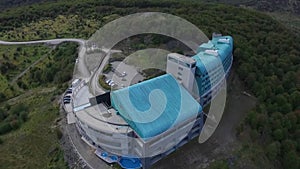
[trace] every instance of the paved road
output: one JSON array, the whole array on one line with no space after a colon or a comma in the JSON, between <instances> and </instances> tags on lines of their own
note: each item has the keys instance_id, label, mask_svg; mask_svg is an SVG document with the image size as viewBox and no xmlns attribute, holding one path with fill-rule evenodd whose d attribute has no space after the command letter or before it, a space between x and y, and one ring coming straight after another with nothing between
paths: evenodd
<instances>
[{"instance_id":1,"label":"paved road","mask_svg":"<svg viewBox=\"0 0 300 169\"><path fill-rule=\"evenodd\" d=\"M74 42L80 45L78 56L78 60L75 64L75 73L73 78L80 78L89 81L91 76L91 72L89 71L85 60L86 54L85 40L79 39L53 39L51 40L43 40L23 42L14 42L0 41L0 45L30 45L44 43L53 45L57 45L63 42ZM95 169L99 168L104 169L109 169L113 168L109 166L101 160L94 154L94 150L89 147L85 142L83 142L74 124L69 124L71 125L66 125L66 129L68 134L70 138L71 143L75 150L78 154L81 159L87 164L89 168ZM102 70L107 62L109 58L111 53L122 52L117 50L111 50L104 48L100 49L106 53L108 53L101 63L98 69L92 77L98 77L97 75L102 72ZM103 91L98 85L98 78L92 78L93 84L97 87L96 91Z\"/></svg>"},{"instance_id":2,"label":"paved road","mask_svg":"<svg viewBox=\"0 0 300 169\"><path fill-rule=\"evenodd\" d=\"M78 57L78 61L75 66L74 77L72 78L78 78L83 79L87 81L91 81L89 83L91 91L90 92L95 95L104 93L103 88L99 87L98 80L98 76L102 71L104 67L108 61L111 53L119 53L122 51L118 50L110 50L106 48L102 48L101 50L107 54L100 64L99 67L91 77L91 73L88 69L85 58L86 50L85 44L86 40L81 39L67 38L63 38L65 39L61 39L41 40L33 41L19 42L15 42L1 41L0 39L0 45L25 45L36 44L45 43L55 45L59 44L63 42L74 42L80 44L80 47Z\"/></svg>"},{"instance_id":3,"label":"paved road","mask_svg":"<svg viewBox=\"0 0 300 169\"><path fill-rule=\"evenodd\" d=\"M97 95L102 94L104 93L103 89L99 86L98 79L99 75L102 73L102 69L103 71L105 65L107 64L111 54L116 53L120 53L123 51L117 50L111 50L104 48L102 48L102 51L106 53L105 58L103 58L98 68L93 74L90 79L89 84L90 91L93 95Z\"/></svg>"},{"instance_id":4,"label":"paved road","mask_svg":"<svg viewBox=\"0 0 300 169\"><path fill-rule=\"evenodd\" d=\"M43 43L54 44L58 44L64 42L75 42L81 44L79 45L83 45L85 44L85 40L81 39L66 38L64 39L59 39L43 40L31 41L19 42L15 42L1 41L0 39L0 44L3 45L21 45L36 44Z\"/></svg>"},{"instance_id":5,"label":"paved road","mask_svg":"<svg viewBox=\"0 0 300 169\"><path fill-rule=\"evenodd\" d=\"M88 69L85 59L86 49L84 45L81 45L79 50L78 59L78 63L77 61L75 69L76 68L78 73L78 75L77 73L76 78L85 79L83 80L88 81L91 75L91 73Z\"/></svg>"}]
</instances>

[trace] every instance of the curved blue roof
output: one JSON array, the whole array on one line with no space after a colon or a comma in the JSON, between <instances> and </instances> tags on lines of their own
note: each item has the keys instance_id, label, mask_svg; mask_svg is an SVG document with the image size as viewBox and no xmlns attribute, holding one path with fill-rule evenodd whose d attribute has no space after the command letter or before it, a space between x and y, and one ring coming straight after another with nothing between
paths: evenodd
<instances>
[{"instance_id":1,"label":"curved blue roof","mask_svg":"<svg viewBox=\"0 0 300 169\"><path fill-rule=\"evenodd\" d=\"M172 127L174 125L179 124L184 121L197 116L199 112L202 112L202 108L199 104L189 93L186 89L179 84L170 74L166 74L122 89L112 92L111 95L112 105L138 135L144 139L158 135Z\"/></svg>"},{"instance_id":2,"label":"curved blue roof","mask_svg":"<svg viewBox=\"0 0 300 169\"><path fill-rule=\"evenodd\" d=\"M215 68L220 64L232 53L233 47L233 38L230 36L222 36L218 37L213 37L213 39L208 42L201 45L199 47L196 55L191 58L195 59L197 63L196 64L197 70L196 68L196 73L200 74L204 74L208 71ZM205 50L217 50L218 52L218 56L211 55L206 53ZM223 43L218 41L221 39L228 39L230 43Z\"/></svg>"}]
</instances>

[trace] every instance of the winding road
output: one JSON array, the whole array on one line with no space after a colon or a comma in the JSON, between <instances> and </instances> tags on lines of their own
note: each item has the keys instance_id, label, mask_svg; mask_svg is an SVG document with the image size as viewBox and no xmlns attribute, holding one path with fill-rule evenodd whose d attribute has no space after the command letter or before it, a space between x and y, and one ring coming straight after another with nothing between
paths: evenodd
<instances>
[{"instance_id":1,"label":"winding road","mask_svg":"<svg viewBox=\"0 0 300 169\"><path fill-rule=\"evenodd\" d=\"M120 53L123 51L117 50L102 49L102 51L106 53L105 57L103 58L102 59L101 63L97 69L93 74L90 79L89 84L90 91L94 96L105 93L105 91L99 86L98 79L99 75L103 72L102 71L109 60L111 54L116 53Z\"/></svg>"},{"instance_id":2,"label":"winding road","mask_svg":"<svg viewBox=\"0 0 300 169\"><path fill-rule=\"evenodd\" d=\"M106 53L105 57L103 58L96 71L92 74L89 70L87 66L85 58L86 50L87 50L85 44L86 44L86 40L82 39L68 38L64 38L62 39L38 40L34 41L15 42L3 41L0 40L0 45L30 45L39 44L43 43L53 45L57 45L63 42L73 42L77 43L81 46L80 47L78 55L78 62L75 63L75 69L74 73L73 78L78 78L83 79L89 83L90 92L94 95L102 94L104 93L103 89L99 86L98 81L98 76L102 71L104 67L108 61L111 54L114 53L119 53L123 51L117 50L112 50L105 48L101 48L101 50L105 53Z\"/></svg>"},{"instance_id":3,"label":"winding road","mask_svg":"<svg viewBox=\"0 0 300 169\"><path fill-rule=\"evenodd\" d=\"M81 39L65 38L63 39L56 39L44 40L28 41L21 42L17 42L1 41L0 39L0 44L3 45L22 45L35 44L46 43L51 44L55 44L53 45L58 44L64 42L73 42L81 44L79 45L83 45L85 44L85 40Z\"/></svg>"},{"instance_id":4,"label":"winding road","mask_svg":"<svg viewBox=\"0 0 300 169\"><path fill-rule=\"evenodd\" d=\"M67 38L63 38L65 39L60 39L42 40L31 41L17 42L0 41L0 45L30 45L39 44L43 43L53 45L57 45L64 42L74 42L79 44L80 46L78 57L78 62L76 66L79 71L79 75L76 76L76 78L89 79L89 78L91 74L86 65L85 60L84 53L85 55L86 50L85 46L86 40L81 39Z\"/></svg>"},{"instance_id":5,"label":"winding road","mask_svg":"<svg viewBox=\"0 0 300 169\"><path fill-rule=\"evenodd\" d=\"M73 78L79 78L83 79L87 81L90 81L91 75L91 73L88 68L86 62L85 58L86 50L87 50L85 44L86 44L86 40L80 39L54 39L50 40L43 40L23 42L15 42L1 41L0 39L0 45L25 45L44 44L42 43L53 45L57 45L63 42L74 42L79 44L80 46L78 54L78 60L75 64L75 70L73 71L77 73L73 75ZM89 167L90 168L97 168L101 165L101 168L110 168L103 162L99 162L100 160L92 153L88 151L86 151L89 147L85 144L81 143L82 141L79 136L75 134L76 130L74 126L66 126L67 131L73 145L72 145L75 151L79 155L80 159L84 161ZM105 58L104 57L102 61L98 68L104 68L104 66L108 60L111 52L109 49L104 48L100 49L107 54ZM94 80L92 81L96 83L91 85L96 86L98 87L96 89L97 93L103 91L98 85L98 80ZM101 74L102 70L98 70L91 76L94 77L99 77L95 75L94 75L95 74L99 72L100 72ZM21 77L23 73L22 72L20 75L15 78ZM25 70L24 71L24 72L32 66L32 64L30 67ZM44 57L41 57L37 62L41 59ZM93 78L91 79L95 79L97 78Z\"/></svg>"}]
</instances>

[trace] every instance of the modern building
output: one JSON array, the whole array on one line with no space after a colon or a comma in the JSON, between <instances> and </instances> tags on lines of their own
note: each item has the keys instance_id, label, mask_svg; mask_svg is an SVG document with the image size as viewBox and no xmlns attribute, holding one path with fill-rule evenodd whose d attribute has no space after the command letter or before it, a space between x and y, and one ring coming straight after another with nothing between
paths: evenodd
<instances>
[{"instance_id":1,"label":"modern building","mask_svg":"<svg viewBox=\"0 0 300 169\"><path fill-rule=\"evenodd\" d=\"M219 34L213 34L212 40L209 41L200 45L195 56L193 56L190 58L184 59L185 56L177 54L169 54L167 64L167 73L170 73L180 81L180 79L185 79L182 83L185 88L190 91L197 100L199 99L200 104L203 106L207 105L210 101L218 92L218 90L224 83L225 78L229 73L233 60L232 49L233 51L233 41L232 37L228 36L223 36ZM196 64L194 67L194 62ZM184 78L181 76L184 75Z\"/></svg>"},{"instance_id":2,"label":"modern building","mask_svg":"<svg viewBox=\"0 0 300 169\"><path fill-rule=\"evenodd\" d=\"M232 61L233 39L229 36L223 36L214 34L212 40L199 46L196 56L188 57L174 53L169 54L167 58L167 74L121 89L110 92L90 99L88 105L83 107L78 108L74 107L74 112L76 120L76 125L83 139L94 148L97 156L109 163L119 163L122 168L148 168L158 161L200 134L204 121L202 107L208 104L213 97L218 93L218 89L223 85L232 65Z\"/></svg>"}]
</instances>

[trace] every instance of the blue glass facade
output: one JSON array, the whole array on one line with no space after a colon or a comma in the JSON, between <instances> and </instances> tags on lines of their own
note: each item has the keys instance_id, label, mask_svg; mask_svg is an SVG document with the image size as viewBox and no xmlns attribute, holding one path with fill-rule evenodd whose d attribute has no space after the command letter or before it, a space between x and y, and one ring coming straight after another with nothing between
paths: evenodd
<instances>
[{"instance_id":1,"label":"blue glass facade","mask_svg":"<svg viewBox=\"0 0 300 169\"><path fill-rule=\"evenodd\" d=\"M210 41L199 46L197 53L193 58L196 60L196 67L195 78L198 86L199 94L201 98L200 104L205 105L209 103L212 97L211 94L212 90L221 84L222 80L227 76L231 67L233 58L232 56L233 44L233 40L231 36L219 36L217 37L213 37Z\"/></svg>"}]
</instances>

